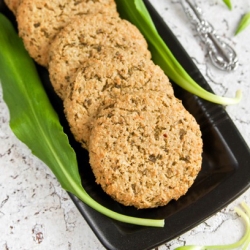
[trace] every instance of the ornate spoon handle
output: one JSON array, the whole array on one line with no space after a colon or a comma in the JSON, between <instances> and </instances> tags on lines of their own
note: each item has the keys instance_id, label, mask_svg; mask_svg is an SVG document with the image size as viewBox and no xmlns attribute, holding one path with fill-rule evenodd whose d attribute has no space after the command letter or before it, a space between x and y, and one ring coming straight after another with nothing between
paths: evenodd
<instances>
[{"instance_id":1,"label":"ornate spoon handle","mask_svg":"<svg viewBox=\"0 0 250 250\"><path fill-rule=\"evenodd\" d=\"M238 59L236 53L232 47L222 40L220 36L217 35L215 30L211 24L203 18L201 10L196 4L192 4L189 0L181 0L181 3L186 14L189 19L194 26L201 39L207 47L208 53L211 60L214 65L221 70L228 71L232 71L236 69L238 65Z\"/></svg>"}]
</instances>

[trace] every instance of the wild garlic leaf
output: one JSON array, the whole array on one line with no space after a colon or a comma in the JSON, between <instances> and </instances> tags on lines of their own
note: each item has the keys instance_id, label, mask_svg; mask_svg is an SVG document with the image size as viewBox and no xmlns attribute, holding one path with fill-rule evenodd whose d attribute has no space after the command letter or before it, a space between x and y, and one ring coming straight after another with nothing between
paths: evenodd
<instances>
[{"instance_id":1,"label":"wild garlic leaf","mask_svg":"<svg viewBox=\"0 0 250 250\"><path fill-rule=\"evenodd\" d=\"M231 11L232 9L232 5L230 0L223 0L223 1L227 6Z\"/></svg>"},{"instance_id":2,"label":"wild garlic leaf","mask_svg":"<svg viewBox=\"0 0 250 250\"><path fill-rule=\"evenodd\" d=\"M225 105L236 104L241 100L242 96L240 91L237 91L235 98L230 98L218 96L214 94L207 91L197 84L188 74L176 59L170 50L162 39L158 33L152 20L142 0L131 0L127 1L121 0L116 0L116 2L120 15L134 24L139 29L146 39L148 43L154 62L160 66L164 71L168 77L181 87L190 92L206 100L216 103Z\"/></svg>"},{"instance_id":3,"label":"wild garlic leaf","mask_svg":"<svg viewBox=\"0 0 250 250\"><path fill-rule=\"evenodd\" d=\"M247 28L250 24L250 12L249 12L247 13L246 13L240 21L240 22L237 27L235 34L236 35L238 34Z\"/></svg>"},{"instance_id":4,"label":"wild garlic leaf","mask_svg":"<svg viewBox=\"0 0 250 250\"><path fill-rule=\"evenodd\" d=\"M132 217L120 214L110 210L93 200L82 187L75 153L69 144L68 139L61 126L57 115L52 107L40 80L34 63L26 51L21 40L16 33L11 23L5 16L0 13L0 79L2 86L4 99L9 109L10 115L10 127L16 136L31 149L32 153L42 160L53 172L63 188L76 196L92 208L109 217L127 223L147 226L164 227L164 220L147 219Z\"/></svg>"},{"instance_id":5,"label":"wild garlic leaf","mask_svg":"<svg viewBox=\"0 0 250 250\"><path fill-rule=\"evenodd\" d=\"M0 79L2 84L4 99L8 106L10 114L10 126L15 135L31 149L33 154L39 158L49 166L50 166L56 176L61 182L62 187L69 191L73 188L64 176L66 171L73 178L79 186L81 182L80 177L76 169L72 168L65 170L65 166L76 165L76 158L72 148L68 144L66 135L63 132L62 128L59 123L57 115L53 109L43 88L37 73L33 62L24 48L22 42L18 37L9 21L1 14L0 25L0 68Z\"/></svg>"}]
</instances>

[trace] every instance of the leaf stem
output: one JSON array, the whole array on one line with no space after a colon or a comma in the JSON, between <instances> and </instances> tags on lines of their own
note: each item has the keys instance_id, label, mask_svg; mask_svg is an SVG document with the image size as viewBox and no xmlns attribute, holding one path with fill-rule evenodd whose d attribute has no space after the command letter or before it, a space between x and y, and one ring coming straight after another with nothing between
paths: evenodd
<instances>
[{"instance_id":1,"label":"leaf stem","mask_svg":"<svg viewBox=\"0 0 250 250\"><path fill-rule=\"evenodd\" d=\"M230 244L226 245L218 245L202 246L198 246L192 245L179 247L174 250L215 250L219 249L228 250L235 249L241 246L243 247L243 250L247 250L250 244L250 209L247 205L246 203L242 202L241 205L245 211L246 213L241 209L236 207L235 210L236 213L242 218L246 225L246 231L244 235L240 240L235 243Z\"/></svg>"},{"instance_id":2,"label":"leaf stem","mask_svg":"<svg viewBox=\"0 0 250 250\"><path fill-rule=\"evenodd\" d=\"M94 209L99 212L111 218L121 222L139 225L143 226L156 227L164 227L164 219L150 219L127 216L113 211L103 206L90 197L82 186L81 186L73 180L71 175L63 168L64 173L65 177L70 184L71 182L72 189L70 191L86 204Z\"/></svg>"},{"instance_id":3,"label":"leaf stem","mask_svg":"<svg viewBox=\"0 0 250 250\"><path fill-rule=\"evenodd\" d=\"M164 71L168 77L181 87L190 92L204 99L214 103L225 105L230 105L239 103L242 97L241 91L237 91L234 98L230 98L219 96L209 92L204 89L192 79L189 75L181 65L174 56L168 47L159 35L153 22L142 0L132 0L130 1L116 0L119 12L128 20L135 24L148 41L149 47L153 57L154 62L160 66Z\"/></svg>"}]
</instances>

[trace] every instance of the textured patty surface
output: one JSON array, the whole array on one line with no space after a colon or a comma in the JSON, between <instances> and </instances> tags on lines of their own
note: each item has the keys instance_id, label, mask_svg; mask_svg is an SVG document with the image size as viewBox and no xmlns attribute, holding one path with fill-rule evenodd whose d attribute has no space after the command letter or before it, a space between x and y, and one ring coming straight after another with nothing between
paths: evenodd
<instances>
[{"instance_id":1,"label":"textured patty surface","mask_svg":"<svg viewBox=\"0 0 250 250\"><path fill-rule=\"evenodd\" d=\"M162 93L156 92L140 93L124 95L116 99L116 102L103 108L99 113L95 120L90 134L89 147L90 163L96 178L96 182L101 185L104 191L110 195L116 200L121 203L128 206L132 205L138 208L148 208L166 205L172 199L176 200L187 192L188 188L192 185L201 167L202 142L200 129L195 120L184 108L179 100L174 97L170 98Z\"/></svg>"},{"instance_id":2,"label":"textured patty surface","mask_svg":"<svg viewBox=\"0 0 250 250\"><path fill-rule=\"evenodd\" d=\"M47 67L48 59L48 52L50 48L50 45L58 32L73 19L77 17L81 17L87 14L106 13L113 15L118 16L114 0L97 0L93 1L85 0L22 0L22 1L17 10L17 18L19 33L24 42L24 44L30 55L33 58L40 64Z\"/></svg>"},{"instance_id":3,"label":"textured patty surface","mask_svg":"<svg viewBox=\"0 0 250 250\"><path fill-rule=\"evenodd\" d=\"M150 60L123 52L118 54L114 57L108 58L107 56L105 60L89 60L82 64L82 67L78 73L73 86L69 88L69 92L67 96L64 100L65 113L71 128L71 130L77 140L86 148L87 147L91 124L96 115L99 108L104 105L105 101L114 98L119 98L119 96L128 93L133 93L144 90L144 91L163 92L169 96L173 97L173 89L167 77L161 69ZM107 51L107 55L111 55L112 51Z\"/></svg>"},{"instance_id":4,"label":"textured patty surface","mask_svg":"<svg viewBox=\"0 0 250 250\"><path fill-rule=\"evenodd\" d=\"M99 14L86 16L80 19L75 19L75 21L65 27L57 36L51 47L49 65L50 78L53 86L57 94L64 100L65 97L67 86L73 83L75 79L77 70L81 67L82 63L91 58L103 60L107 57L111 58L124 51L129 51L130 54L137 54L137 56L144 56L150 59L150 53L147 48L147 43L137 28L130 23L117 17L108 16ZM108 48L110 54L106 53Z\"/></svg>"}]
</instances>

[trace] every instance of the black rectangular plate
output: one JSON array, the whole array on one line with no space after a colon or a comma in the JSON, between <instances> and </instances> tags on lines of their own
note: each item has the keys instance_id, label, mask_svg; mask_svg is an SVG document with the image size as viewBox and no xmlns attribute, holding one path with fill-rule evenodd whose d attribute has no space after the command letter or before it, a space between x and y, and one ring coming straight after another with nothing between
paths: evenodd
<instances>
[{"instance_id":1,"label":"black rectangular plate","mask_svg":"<svg viewBox=\"0 0 250 250\"><path fill-rule=\"evenodd\" d=\"M95 180L88 162L88 153L81 148L79 144L75 142L69 130L67 122L64 117L62 104L60 99L56 96L50 83L47 70L37 65L38 71L51 102L58 114L65 131L68 135L71 143L76 152L83 185L87 192L98 202L112 210L127 215L146 218L165 219L165 228L154 228L137 226L115 221L95 211L80 201L73 195L69 194L75 204L98 238L107 249L132 250L151 249L164 243L184 233L200 223L221 209L232 201L249 188L250 184L249 178L250 168L250 150L230 118L222 106L210 103L199 98L183 90L173 83L176 96L182 100L185 107L195 117L201 128L204 146L202 169L195 182L186 195L181 198L177 201L173 201L163 207L153 209L141 210L123 206L114 201L102 191L100 187L96 185ZM176 38L148 1L145 2L158 30L160 34L175 56L182 65L195 81L208 91L212 91L196 66L185 51ZM2 0L0 0L0 11L8 16L16 26L15 18L5 5Z\"/></svg>"}]
</instances>

